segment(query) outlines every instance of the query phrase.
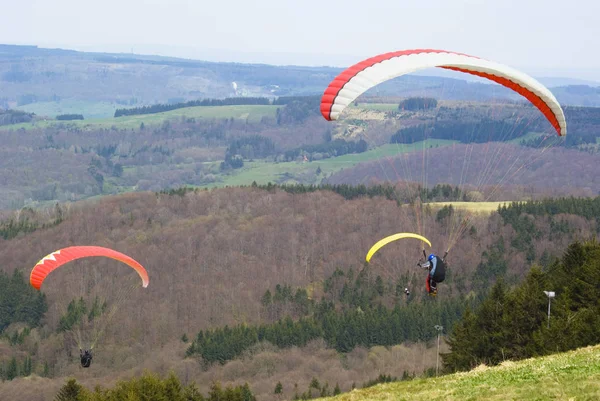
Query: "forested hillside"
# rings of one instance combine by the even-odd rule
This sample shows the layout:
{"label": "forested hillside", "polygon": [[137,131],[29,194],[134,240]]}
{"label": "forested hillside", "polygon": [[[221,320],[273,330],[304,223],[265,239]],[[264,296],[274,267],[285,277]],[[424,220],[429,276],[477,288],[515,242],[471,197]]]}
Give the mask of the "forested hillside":
{"label": "forested hillside", "polygon": [[[351,187],[344,197],[326,188],[306,193],[256,187],[120,195],[50,209],[6,214],[2,227],[7,234],[0,242],[0,265],[9,278],[16,271],[26,274],[41,257],[64,246],[92,244],[115,248],[141,261],[150,273],[150,287],[130,292],[98,345],[93,370],[79,373],[87,386],[112,383],[122,374],[138,374],[146,367],[163,374],[173,368],[186,385],[193,379],[205,390],[214,378],[226,385],[248,382],[254,394],[271,397],[277,382],[282,382],[286,397],[306,391],[313,377],[346,391],[372,377],[373,367],[395,376],[421,374],[435,363],[435,350],[424,345],[437,334],[431,324],[442,322],[448,332],[470,303],[476,308],[498,277],[514,284],[524,277],[535,260],[546,266],[575,239],[597,235],[600,225],[594,211],[599,200],[540,203],[537,209],[512,206],[490,216],[472,216],[472,226],[451,251],[449,274],[436,300],[424,296],[424,272],[413,267],[421,252],[419,243],[401,241],[379,253],[366,271],[363,260],[367,249],[379,238],[414,225],[413,210],[384,197],[350,196]],[[9,386],[12,390],[29,382],[19,376],[34,374],[49,378],[30,382],[29,391],[53,395],[63,383],[60,378],[79,371],[76,351],[60,324],[69,313],[64,305],[81,295],[80,280],[87,271],[99,278],[125,279],[130,273],[113,262],[99,259],[71,263],[71,267],[52,273],[42,290],[45,297],[38,306],[44,318],[21,322],[18,314],[9,319],[1,349],[2,371],[16,377]],[[444,213],[433,209],[424,218],[435,251],[446,233]],[[383,327],[384,322],[405,328],[399,335],[390,326],[389,336],[371,335],[367,328]],[[239,341],[239,327],[246,327],[247,340]],[[419,341],[419,345],[393,345],[404,341]],[[366,350],[370,347],[378,355],[375,361]],[[409,286],[413,294],[407,298],[402,289]],[[297,325],[300,318],[309,326]]]}
{"label": "forested hillside", "polygon": [[[423,167],[423,152],[416,152],[399,157],[386,159],[384,164],[378,161],[366,163],[338,172],[327,178],[326,183],[333,184],[374,184],[388,182],[406,181],[409,176],[418,177],[425,175],[430,185],[443,184],[462,185],[481,181],[482,176],[491,183],[504,182],[489,200],[517,200],[530,195],[530,189],[534,188],[544,196],[563,196],[567,195],[594,196],[600,193],[600,177],[590,166],[600,164],[600,153],[591,153],[557,147],[551,148],[544,152],[532,153],[529,149],[510,144],[494,144],[456,145],[446,147],[433,148],[427,151],[427,156],[432,161]],[[488,171],[490,162],[490,154],[510,155],[510,160],[519,160],[521,164],[527,164],[527,168],[520,170],[518,174],[509,174],[511,180],[502,181],[514,166],[509,163],[499,163],[493,167],[493,171]],[[458,160],[462,160],[467,152],[470,156],[466,170],[454,168]],[[531,159],[531,163],[526,162]]]}
{"label": "forested hillside", "polygon": [[[137,124],[135,128],[91,128],[69,126],[68,123],[47,128],[1,132],[3,144],[0,148],[0,207],[5,208],[19,208],[34,201],[62,201],[75,200],[95,195],[116,193],[134,190],[158,190],[185,185],[199,185],[215,183],[223,172],[220,166],[230,147],[244,145],[244,149],[233,149],[248,161],[261,156],[274,158],[298,147],[298,142],[308,145],[322,143],[327,129],[326,121],[313,117],[297,123],[281,125],[274,119],[264,118],[260,123],[236,119],[198,119],[182,117],[147,126],[143,122]],[[269,152],[265,153],[260,148],[268,145]]]}

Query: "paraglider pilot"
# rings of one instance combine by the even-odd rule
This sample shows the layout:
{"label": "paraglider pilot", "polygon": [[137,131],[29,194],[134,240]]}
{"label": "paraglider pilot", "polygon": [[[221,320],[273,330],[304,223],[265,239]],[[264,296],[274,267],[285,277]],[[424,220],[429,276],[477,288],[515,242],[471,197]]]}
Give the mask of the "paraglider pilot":
{"label": "paraglider pilot", "polygon": [[81,365],[84,368],[88,368],[91,364],[92,359],[92,355],[91,350],[86,350],[84,351],[80,349],[80,353]]}
{"label": "paraglider pilot", "polygon": [[429,273],[426,280],[426,288],[429,295],[433,296],[437,295],[437,283],[444,281],[445,277],[446,264],[445,259],[448,253],[447,250],[443,258],[440,258],[436,255],[431,253],[428,257],[423,249],[423,255],[428,260],[424,261],[420,260],[417,264],[423,268],[429,269]]}

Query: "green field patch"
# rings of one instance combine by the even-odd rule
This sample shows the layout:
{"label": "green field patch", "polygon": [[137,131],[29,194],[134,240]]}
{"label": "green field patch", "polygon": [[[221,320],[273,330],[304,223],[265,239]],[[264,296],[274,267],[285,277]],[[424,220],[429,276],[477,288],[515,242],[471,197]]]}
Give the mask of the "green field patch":
{"label": "green field patch", "polygon": [[29,104],[17,107],[17,109],[34,113],[38,116],[44,116],[54,118],[58,115],[65,114],[79,114],[83,115],[85,119],[100,119],[109,118],[113,116],[116,109],[122,107],[116,103],[87,101],[70,99],[67,99],[56,102],[42,102]]}
{"label": "green field patch", "polygon": [[60,124],[88,129],[116,127],[118,129],[123,129],[138,128],[142,122],[146,125],[159,125],[165,120],[186,118],[205,119],[246,119],[252,122],[259,122],[264,116],[275,117],[277,108],[282,106],[266,105],[235,105],[233,106],[201,106],[178,109],[160,113],[128,116],[124,116],[116,118],[111,117],[70,121],[39,121],[32,123],[28,123],[16,124],[4,127],[4,129],[18,129],[45,128],[52,125]]}
{"label": "green field patch", "polygon": [[521,141],[526,140],[524,141],[528,141],[536,138],[542,135],[544,135],[544,133],[536,132],[530,132],[520,137],[510,140],[506,141],[507,143],[511,143],[519,145]]}

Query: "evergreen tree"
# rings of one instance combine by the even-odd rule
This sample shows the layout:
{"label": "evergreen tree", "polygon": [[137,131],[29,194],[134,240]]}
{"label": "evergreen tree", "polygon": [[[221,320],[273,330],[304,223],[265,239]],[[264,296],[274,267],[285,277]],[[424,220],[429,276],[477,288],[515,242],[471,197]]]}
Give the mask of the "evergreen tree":
{"label": "evergreen tree", "polygon": [[268,288],[261,299],[261,304],[265,307],[267,307],[271,305],[272,301],[272,297],[271,293],[269,289]]}
{"label": "evergreen tree", "polygon": [[84,388],[73,378],[67,380],[66,384],[61,388],[55,397],[54,401],[84,401],[86,398],[86,392]]}
{"label": "evergreen tree", "polygon": [[32,371],[32,364],[31,357],[27,356],[26,356],[23,363],[23,367],[21,371],[21,376],[30,376]]}
{"label": "evergreen tree", "polygon": [[191,384],[186,387],[185,387],[183,395],[185,401],[205,401],[204,397],[197,388],[195,384],[191,382]]}
{"label": "evergreen tree", "polygon": [[12,380],[19,375],[17,362],[15,357],[12,357],[10,361],[7,366],[5,375],[7,380]]}

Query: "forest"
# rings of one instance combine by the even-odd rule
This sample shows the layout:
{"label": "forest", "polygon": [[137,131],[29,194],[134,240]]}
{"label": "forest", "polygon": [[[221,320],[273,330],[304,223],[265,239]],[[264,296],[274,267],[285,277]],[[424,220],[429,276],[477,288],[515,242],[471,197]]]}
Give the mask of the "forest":
{"label": "forest", "polygon": [[[88,297],[82,307],[77,283],[84,271],[94,272],[98,286],[109,277],[127,278],[127,270],[105,260],[73,262],[73,267],[56,272],[41,293],[23,289],[24,275],[44,254],[68,245],[93,243],[116,248],[142,261],[151,275],[151,285],[144,291],[132,291],[114,318],[120,325],[110,325],[98,347],[94,363],[94,378],[83,375],[80,383],[89,390],[100,384],[105,390],[119,384],[119,371],[140,374],[147,368],[165,377],[171,369],[186,387],[195,381],[206,397],[214,380],[226,387],[247,384],[254,395],[263,399],[277,399],[274,389],[280,382],[283,396],[306,395],[314,376],[322,383],[309,394],[319,396],[326,381],[330,393],[336,385],[342,393],[378,377],[369,373],[375,368],[391,377],[427,375],[435,360],[434,324],[441,324],[453,339],[467,314],[483,309],[501,281],[507,292],[535,271],[529,268],[536,263],[549,270],[577,238],[591,238],[600,232],[597,210],[599,199],[571,198],[507,204],[491,215],[473,216],[472,225],[451,252],[451,270],[436,300],[423,294],[423,272],[413,268],[421,250],[408,240],[383,252],[369,265],[364,264],[364,253],[375,240],[413,223],[413,210],[402,206],[382,188],[370,194],[362,187],[256,187],[176,190],[159,193],[132,193],[40,210],[6,213],[2,225],[9,234],[0,243],[6,293],[21,292],[31,320],[14,311],[2,316],[4,327],[0,366],[7,394],[17,391],[55,395],[65,384],[61,378],[75,373],[78,365],[65,326],[95,309],[93,298]],[[452,214],[459,212],[439,207],[426,213],[432,243],[441,243]],[[21,377],[31,375],[49,380],[24,388]],[[431,191],[439,195],[452,192],[452,187]],[[473,363],[473,359],[455,365],[459,370]],[[405,295],[403,288],[411,288],[411,298]],[[491,357],[483,353],[475,361]]]}

